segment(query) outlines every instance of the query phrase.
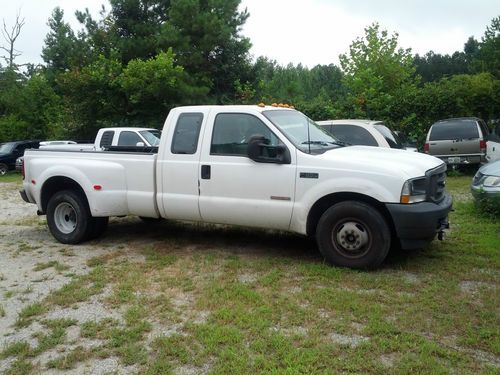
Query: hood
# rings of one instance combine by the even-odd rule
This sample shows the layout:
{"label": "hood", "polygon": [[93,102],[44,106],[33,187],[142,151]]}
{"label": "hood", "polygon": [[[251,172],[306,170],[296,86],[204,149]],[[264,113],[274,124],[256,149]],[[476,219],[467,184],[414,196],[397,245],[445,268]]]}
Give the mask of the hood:
{"label": "hood", "polygon": [[489,163],[480,168],[478,171],[484,175],[496,176],[500,176],[500,160],[497,160],[497,161]]}
{"label": "hood", "polygon": [[360,167],[377,172],[392,175],[403,174],[408,178],[424,176],[426,171],[437,167],[443,164],[443,161],[435,157],[426,154],[404,150],[379,147],[363,146],[350,146],[331,150],[317,156],[320,158],[344,167],[355,168],[359,169]]}

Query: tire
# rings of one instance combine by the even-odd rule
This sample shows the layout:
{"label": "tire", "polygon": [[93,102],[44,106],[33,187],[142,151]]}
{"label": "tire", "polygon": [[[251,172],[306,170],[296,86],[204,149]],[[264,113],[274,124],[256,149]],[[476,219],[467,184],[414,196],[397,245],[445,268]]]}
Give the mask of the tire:
{"label": "tire", "polygon": [[89,239],[95,227],[95,221],[92,217],[85,197],[82,194],[72,190],[63,190],[54,194],[50,199],[47,206],[47,221],[50,232],[59,242],[66,244],[77,244]]}
{"label": "tire", "polygon": [[89,239],[94,239],[100,237],[106,230],[108,226],[109,218],[110,217],[93,217],[92,220],[92,228],[90,232]]}
{"label": "tire", "polygon": [[321,253],[329,263],[337,266],[361,269],[373,269],[380,265],[388,254],[391,244],[391,233],[386,221],[379,211],[366,203],[355,201],[344,201],[336,204],[326,210],[319,220],[316,230],[316,240]]}
{"label": "tire", "polygon": [[8,171],[8,166],[6,164],[0,163],[0,175],[5,175]]}
{"label": "tire", "polygon": [[157,218],[147,217],[139,216],[140,219],[146,223],[151,223],[151,224],[159,222],[165,220],[162,218]]}

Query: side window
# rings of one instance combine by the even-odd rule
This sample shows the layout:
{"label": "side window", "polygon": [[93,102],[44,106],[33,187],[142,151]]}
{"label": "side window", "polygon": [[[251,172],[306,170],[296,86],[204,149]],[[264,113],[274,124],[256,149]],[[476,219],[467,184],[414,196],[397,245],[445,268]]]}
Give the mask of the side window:
{"label": "side window", "polygon": [[203,117],[203,113],[183,113],[178,118],[172,141],[171,152],[174,154],[196,154],[198,142]]}
{"label": "side window", "polygon": [[374,137],[365,129],[361,127],[353,125],[332,125],[331,132],[333,135],[341,141],[354,145],[378,146],[378,144]]}
{"label": "side window", "polygon": [[114,135],[114,131],[104,131],[100,141],[100,143],[99,147],[106,147],[111,146]]}
{"label": "side window", "polygon": [[214,125],[212,136],[211,151],[209,152],[213,155],[222,155],[247,156],[248,143],[251,137],[255,135],[260,135],[265,137],[269,145],[278,145],[280,141],[263,122],[253,115],[236,113],[226,113],[217,115]]}
{"label": "side window", "polygon": [[120,134],[118,142],[118,146],[135,146],[139,142],[143,142],[143,140],[134,132],[128,131],[124,131],[120,133]]}

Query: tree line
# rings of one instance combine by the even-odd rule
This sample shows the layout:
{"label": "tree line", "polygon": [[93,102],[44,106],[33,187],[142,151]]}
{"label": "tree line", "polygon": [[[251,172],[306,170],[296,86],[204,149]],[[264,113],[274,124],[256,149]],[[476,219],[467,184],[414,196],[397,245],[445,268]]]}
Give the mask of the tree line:
{"label": "tree line", "polygon": [[[500,117],[500,17],[493,18],[480,40],[469,38],[464,44],[464,49],[451,55],[437,54],[431,51],[423,56],[413,55],[411,50],[398,47],[398,33],[390,34],[377,23],[367,26],[362,36],[353,41],[348,51],[340,57],[340,64],[318,65],[312,68],[291,64],[284,66],[266,57],[252,58],[249,53],[252,42],[241,34],[242,27],[250,15],[246,10],[239,10],[240,0],[109,0],[109,10],[103,7],[96,20],[87,10],[75,12],[82,29],[75,32],[65,20],[63,11],[56,7],[48,21],[49,31],[45,38],[42,53],[43,64],[20,67],[15,62],[14,38],[2,49],[13,51],[0,66],[0,142],[17,139],[50,139],[63,138],[92,139],[99,128],[109,126],[144,126],[160,128],[169,110],[175,106],[201,104],[247,104],[283,102],[292,104],[315,120],[342,118],[367,118],[387,121],[390,126],[421,140],[432,123],[441,118],[464,116],[478,116],[494,124]],[[22,32],[21,25],[12,32]]]}

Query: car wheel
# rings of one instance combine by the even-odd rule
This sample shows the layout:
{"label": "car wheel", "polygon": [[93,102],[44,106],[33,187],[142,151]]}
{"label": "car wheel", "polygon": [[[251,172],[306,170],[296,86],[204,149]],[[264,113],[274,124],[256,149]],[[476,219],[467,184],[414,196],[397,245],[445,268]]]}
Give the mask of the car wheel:
{"label": "car wheel", "polygon": [[386,257],[391,245],[391,237],[390,230],[384,218],[379,211],[366,203],[354,201],[344,201],[336,204],[326,210],[319,220],[316,232],[316,238],[319,249],[328,262],[338,266],[361,269],[374,268],[380,265]]}
{"label": "car wheel", "polygon": [[8,171],[8,166],[4,164],[0,164],[0,175],[5,175]]}
{"label": "car wheel", "polygon": [[77,244],[86,240],[90,237],[94,228],[94,218],[91,216],[86,199],[82,194],[71,190],[64,190],[56,193],[50,198],[47,207],[47,221],[49,229],[53,236],[60,242],[66,244]]}

